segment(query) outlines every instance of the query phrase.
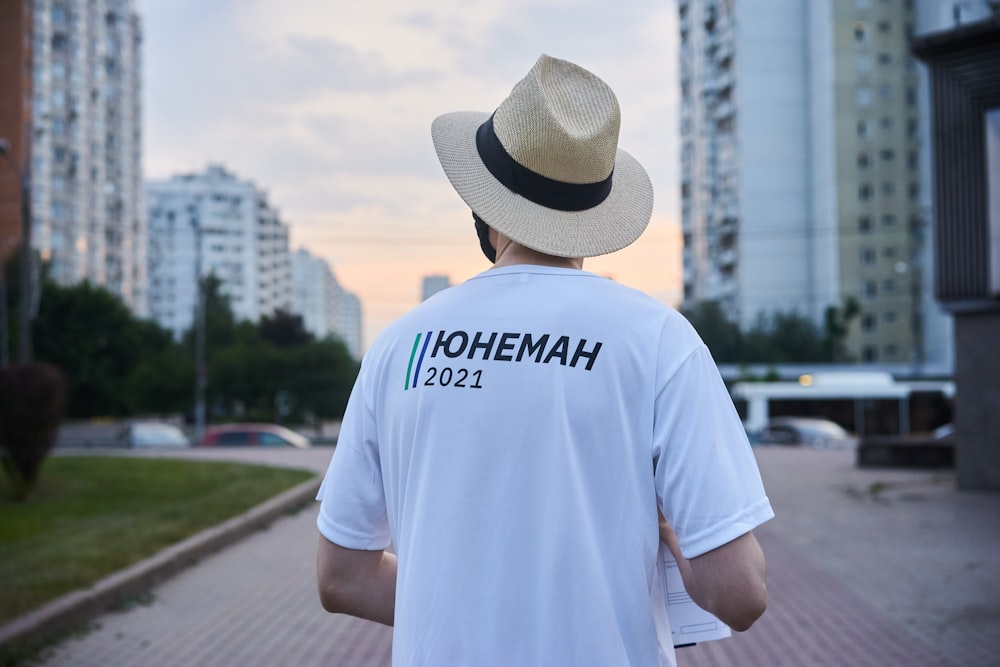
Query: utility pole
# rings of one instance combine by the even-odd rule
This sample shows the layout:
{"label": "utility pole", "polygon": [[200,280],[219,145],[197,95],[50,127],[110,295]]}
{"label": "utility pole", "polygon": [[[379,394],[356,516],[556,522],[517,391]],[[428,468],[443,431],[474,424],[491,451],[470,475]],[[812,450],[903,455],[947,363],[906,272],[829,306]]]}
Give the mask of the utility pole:
{"label": "utility pole", "polygon": [[195,441],[200,443],[205,431],[207,374],[206,365],[206,308],[205,287],[202,268],[202,230],[199,220],[191,220],[195,241],[195,285],[196,291],[195,332],[195,352],[196,372],[195,395]]}
{"label": "utility pole", "polygon": [[34,299],[33,266],[31,203],[31,153],[29,140],[26,160],[21,180],[21,200],[22,232],[20,244],[20,274],[18,359],[21,364],[31,363],[33,357],[31,324],[34,317],[33,308]]}

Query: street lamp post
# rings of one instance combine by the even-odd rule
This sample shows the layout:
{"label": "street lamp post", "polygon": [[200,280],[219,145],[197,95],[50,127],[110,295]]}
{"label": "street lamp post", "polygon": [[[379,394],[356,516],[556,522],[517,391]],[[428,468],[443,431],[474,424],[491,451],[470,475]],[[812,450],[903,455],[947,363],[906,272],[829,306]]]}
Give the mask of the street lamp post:
{"label": "street lamp post", "polygon": [[195,243],[195,277],[196,299],[195,324],[194,328],[196,373],[195,390],[195,441],[200,442],[204,434],[206,417],[206,395],[207,381],[206,356],[206,309],[204,283],[202,275],[202,231],[200,222],[192,220]]}
{"label": "street lamp post", "polygon": [[[31,193],[30,182],[31,176],[30,153],[23,171],[19,168],[11,154],[10,145],[6,139],[0,137],[0,154],[5,157],[20,182],[21,192],[21,235],[19,251],[20,257],[20,267],[18,359],[20,363],[29,363],[32,358],[31,331],[33,286],[31,236],[32,227],[31,218]],[[4,298],[2,319],[6,325],[6,284],[4,278],[0,276],[0,281],[4,282],[3,294]],[[7,356],[6,348],[7,342],[5,325],[3,337],[3,358]]]}

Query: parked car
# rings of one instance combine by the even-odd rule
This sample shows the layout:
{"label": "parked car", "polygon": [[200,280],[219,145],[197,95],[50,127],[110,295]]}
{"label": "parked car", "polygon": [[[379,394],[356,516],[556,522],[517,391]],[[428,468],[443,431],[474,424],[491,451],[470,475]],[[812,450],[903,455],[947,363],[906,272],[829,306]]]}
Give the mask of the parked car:
{"label": "parked car", "polygon": [[774,417],[769,420],[767,426],[754,434],[750,441],[756,444],[795,445],[817,447],[851,447],[857,442],[844,428],[832,421],[820,418],[800,417]]}
{"label": "parked car", "polygon": [[134,448],[159,447],[191,447],[191,442],[187,435],[179,428],[171,424],[153,421],[136,421],[125,424],[117,434],[117,445]]}
{"label": "parked car", "polygon": [[238,423],[207,427],[199,445],[206,446],[289,446],[303,448],[311,446],[311,441],[306,437],[288,428],[273,424],[259,423]]}

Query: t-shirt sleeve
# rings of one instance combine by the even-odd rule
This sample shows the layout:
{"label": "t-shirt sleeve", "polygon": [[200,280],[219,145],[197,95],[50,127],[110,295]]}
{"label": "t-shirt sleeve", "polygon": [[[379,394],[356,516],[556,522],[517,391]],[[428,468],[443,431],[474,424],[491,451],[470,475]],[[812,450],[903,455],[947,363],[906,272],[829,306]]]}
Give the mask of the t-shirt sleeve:
{"label": "t-shirt sleeve", "polygon": [[726,544],[773,517],[773,512],[765,492],[754,454],[741,421],[716,365],[707,348],[700,341],[683,361],[667,376],[656,395],[654,425],[654,467],[657,498],[661,510],[674,529],[684,557],[693,558]]}
{"label": "t-shirt sleeve", "polygon": [[390,543],[390,536],[374,418],[365,396],[364,368],[351,393],[334,454],[317,496],[321,503],[317,524],[320,533],[328,540],[342,547],[361,550],[378,550],[387,548]]}

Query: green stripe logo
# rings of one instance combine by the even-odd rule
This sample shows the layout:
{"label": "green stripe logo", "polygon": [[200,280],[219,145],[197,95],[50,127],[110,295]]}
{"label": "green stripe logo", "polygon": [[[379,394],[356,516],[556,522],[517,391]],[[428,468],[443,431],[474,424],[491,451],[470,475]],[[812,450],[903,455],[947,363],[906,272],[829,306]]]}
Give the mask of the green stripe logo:
{"label": "green stripe logo", "polygon": [[423,333],[417,333],[412,349],[407,369],[404,391],[408,389],[410,385],[411,374],[414,360]]}

